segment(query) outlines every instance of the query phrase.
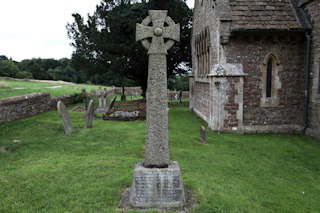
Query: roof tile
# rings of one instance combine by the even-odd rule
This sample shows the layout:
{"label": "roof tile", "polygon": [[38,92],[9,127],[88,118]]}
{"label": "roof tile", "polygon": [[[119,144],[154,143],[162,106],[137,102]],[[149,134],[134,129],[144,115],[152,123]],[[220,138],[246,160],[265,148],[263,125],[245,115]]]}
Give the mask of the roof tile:
{"label": "roof tile", "polygon": [[285,30],[296,29],[300,28],[298,23],[291,9],[291,6],[289,0],[229,0],[231,10],[232,22],[232,29],[235,30],[276,30]]}

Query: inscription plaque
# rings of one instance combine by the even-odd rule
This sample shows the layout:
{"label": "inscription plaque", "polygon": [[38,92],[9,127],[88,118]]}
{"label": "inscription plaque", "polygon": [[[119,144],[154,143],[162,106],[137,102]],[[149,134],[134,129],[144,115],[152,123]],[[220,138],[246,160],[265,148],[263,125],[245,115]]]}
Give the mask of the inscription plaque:
{"label": "inscription plaque", "polygon": [[170,162],[169,167],[167,168],[145,168],[142,162],[137,162],[135,167],[134,174],[133,183],[131,187],[130,203],[134,204],[135,207],[156,207],[156,206],[160,207],[164,204],[170,203],[170,207],[178,207],[182,206],[185,202],[185,198],[182,181],[180,173],[180,169],[177,162]]}

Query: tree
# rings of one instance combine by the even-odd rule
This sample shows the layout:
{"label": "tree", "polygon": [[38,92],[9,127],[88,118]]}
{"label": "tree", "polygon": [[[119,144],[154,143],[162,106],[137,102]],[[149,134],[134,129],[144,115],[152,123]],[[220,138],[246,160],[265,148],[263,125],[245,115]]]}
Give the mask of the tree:
{"label": "tree", "polygon": [[[67,58],[63,58],[59,60],[55,60],[54,64],[58,65],[54,68],[50,68],[48,69],[48,73],[53,80],[60,80],[67,81],[71,82],[82,83],[81,73],[75,71],[72,67],[71,60]],[[52,61],[51,64],[53,64]]]}
{"label": "tree", "polygon": [[167,62],[168,70],[168,76],[180,73],[184,73],[188,70],[180,68],[179,64],[184,63],[186,68],[190,70],[191,58],[191,49],[190,45],[191,27],[192,12],[187,6],[185,1],[179,0],[160,1],[164,3],[160,4],[153,0],[148,2],[144,1],[140,3],[132,3],[128,0],[102,0],[93,15],[88,15],[88,19],[85,24],[84,19],[78,14],[73,14],[74,22],[67,25],[68,33],[69,38],[73,40],[71,44],[75,49],[72,56],[72,63],[77,70],[80,70],[88,76],[93,83],[108,84],[108,79],[104,76],[113,76],[116,86],[123,86],[128,78],[133,80],[145,90],[147,83],[148,57],[147,52],[142,46],[140,42],[135,42],[135,33],[136,23],[140,23],[146,17],[149,9],[159,9],[160,5],[164,9],[169,9],[168,15],[177,23],[181,24],[181,41],[169,50]]}
{"label": "tree", "polygon": [[11,77],[15,77],[18,72],[19,72],[19,68],[18,67],[13,61],[9,60],[0,60],[0,76]]}
{"label": "tree", "polygon": [[168,88],[171,90],[175,90],[188,91],[189,89],[189,80],[188,75],[174,75],[176,76],[171,76],[168,80]]}
{"label": "tree", "polygon": [[9,60],[9,58],[8,57],[4,55],[0,55],[0,61],[3,60]]}
{"label": "tree", "polygon": [[24,72],[28,72],[32,74],[35,79],[40,79],[38,80],[46,79],[47,75],[42,73],[46,72],[45,71],[45,70],[42,66],[41,59],[39,58],[37,59],[26,59],[21,61],[18,65],[20,70]]}
{"label": "tree", "polygon": [[23,71],[18,72],[15,76],[16,78],[23,79],[33,79],[32,73]]}

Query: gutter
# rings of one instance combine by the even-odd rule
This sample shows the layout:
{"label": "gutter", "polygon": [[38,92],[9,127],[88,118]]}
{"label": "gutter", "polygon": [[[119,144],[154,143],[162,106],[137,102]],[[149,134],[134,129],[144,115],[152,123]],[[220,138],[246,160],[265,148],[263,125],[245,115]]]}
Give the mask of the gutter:
{"label": "gutter", "polygon": [[311,38],[308,32],[306,34],[307,41],[306,58],[305,71],[306,69],[305,76],[305,87],[304,96],[305,94],[304,103],[304,120],[303,127],[301,130],[301,134],[305,134],[305,131],[307,127],[308,115],[308,102],[309,96],[308,92],[309,86],[309,73],[310,65],[309,67],[310,55],[310,50]]}
{"label": "gutter", "polygon": [[231,33],[246,33],[250,32],[261,33],[285,33],[290,32],[288,33],[297,32],[295,33],[310,31],[310,29],[305,29],[301,28],[299,29],[264,29],[266,30],[260,29],[231,29]]}

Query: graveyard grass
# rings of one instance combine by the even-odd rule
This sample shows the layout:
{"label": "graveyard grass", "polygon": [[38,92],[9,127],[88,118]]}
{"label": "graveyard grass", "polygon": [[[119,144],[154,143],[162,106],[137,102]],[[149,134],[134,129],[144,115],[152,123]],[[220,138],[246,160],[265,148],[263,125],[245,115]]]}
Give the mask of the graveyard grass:
{"label": "graveyard grass", "polygon": [[[52,97],[55,96],[59,96],[76,93],[79,95],[84,87],[88,93],[92,90],[90,89],[95,89],[98,93],[98,88],[100,87],[96,85],[76,84],[66,84],[52,83],[44,82],[22,81],[4,80],[0,80],[0,98],[4,98],[11,97],[15,96],[41,92],[49,92]],[[47,88],[53,86],[63,86],[59,88]],[[104,86],[103,85],[102,88],[104,88]],[[107,88],[111,88],[105,86]]]}
{"label": "graveyard grass", "polygon": [[[121,212],[117,207],[123,189],[130,186],[135,163],[144,160],[145,128],[145,121],[119,122],[94,119],[92,129],[84,129],[83,113],[69,112],[76,131],[69,135],[64,135],[61,121],[56,111],[50,111],[33,117],[0,125],[0,212]],[[320,142],[307,136],[278,134],[253,134],[247,135],[219,134],[207,131],[207,146],[199,141],[199,128],[206,123],[188,111],[187,103],[179,104],[170,102],[169,121],[169,140],[170,160],[179,162],[185,188],[192,192],[194,205],[190,212],[320,212]]]}

